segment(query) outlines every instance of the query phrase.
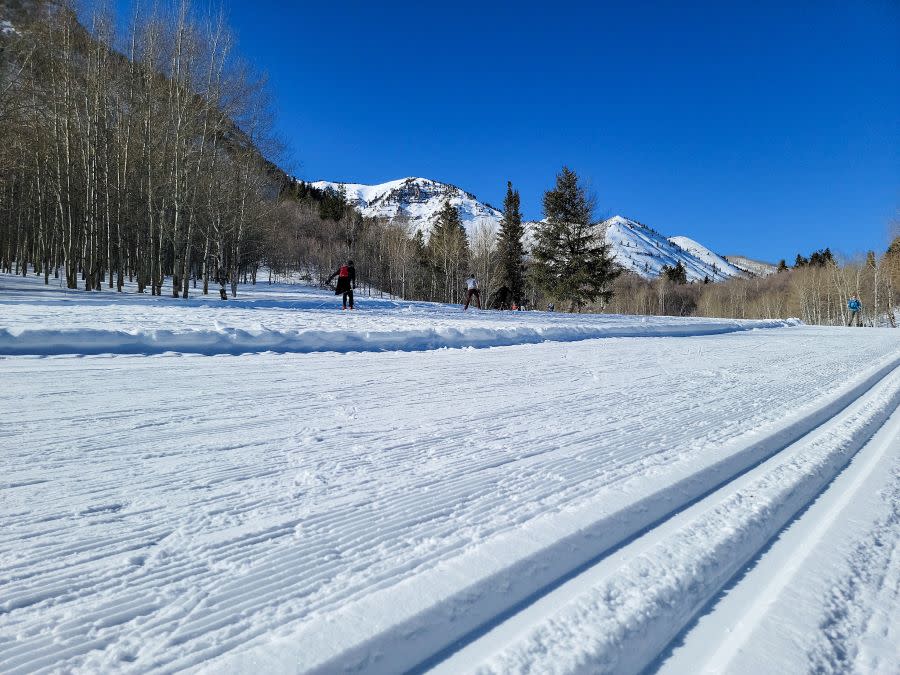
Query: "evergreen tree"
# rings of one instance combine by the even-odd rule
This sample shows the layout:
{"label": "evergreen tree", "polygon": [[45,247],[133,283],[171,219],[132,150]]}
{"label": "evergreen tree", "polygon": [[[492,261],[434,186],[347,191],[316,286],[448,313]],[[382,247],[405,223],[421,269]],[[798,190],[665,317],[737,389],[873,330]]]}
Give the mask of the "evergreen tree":
{"label": "evergreen tree", "polygon": [[565,166],[556,178],[556,187],[544,194],[543,204],[546,221],[537,229],[534,252],[534,281],[551,297],[570,302],[570,311],[579,311],[587,302],[608,301],[612,296],[611,283],[620,272],[609,256],[609,249],[597,227],[591,223],[593,204],[579,184],[577,174]]}
{"label": "evergreen tree", "polygon": [[788,268],[786,264],[786,260],[785,259],[781,259],[778,264],[777,268],[777,272],[782,272],[787,270]]}
{"label": "evergreen tree", "polygon": [[797,254],[795,261],[794,268],[800,268],[805,267],[810,263],[806,258],[799,254]]}
{"label": "evergreen tree", "polygon": [[674,268],[664,264],[661,270],[661,275],[664,274],[671,282],[678,284],[683,284],[687,283],[686,269],[681,261],[678,261]]}
{"label": "evergreen tree", "polygon": [[521,306],[524,291],[524,250],[523,241],[524,231],[520,209],[520,199],[519,192],[512,189],[511,182],[508,182],[497,246],[499,257],[499,288],[505,288],[507,297],[500,302],[511,302]]}
{"label": "evergreen tree", "polygon": [[468,259],[468,247],[467,236],[457,209],[446,200],[438,216],[428,243],[429,256],[434,270],[432,286],[434,299],[452,303],[458,302],[461,296],[461,286],[467,271],[465,267]]}
{"label": "evergreen tree", "polygon": [[871,250],[867,252],[866,261],[867,266],[873,269],[877,269],[877,264],[875,252]]}

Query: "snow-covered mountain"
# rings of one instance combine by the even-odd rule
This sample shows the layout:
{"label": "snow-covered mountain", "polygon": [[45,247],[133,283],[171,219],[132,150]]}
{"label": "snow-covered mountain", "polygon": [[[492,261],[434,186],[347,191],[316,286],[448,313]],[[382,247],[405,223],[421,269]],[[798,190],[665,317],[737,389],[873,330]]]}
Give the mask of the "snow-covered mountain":
{"label": "snow-covered mountain", "polygon": [[725,258],[735,266],[752,276],[763,277],[768,276],[777,272],[777,267],[769,263],[755,260],[741,256],[735,256],[729,255]]}
{"label": "snow-covered mountain", "polygon": [[[472,194],[450,184],[419,177],[409,177],[375,185],[321,181],[311,182],[314,188],[343,191],[348,202],[356,206],[365,216],[385,218],[389,220],[407,219],[412,227],[428,235],[439,211],[447,199],[459,209],[461,219],[470,237],[481,224],[498,231],[502,215],[498,210],[480,201]],[[741,269],[697,242],[686,237],[667,237],[647,226],[621,216],[614,216],[600,224],[600,230],[612,248],[613,257],[626,269],[646,278],[656,278],[664,265],[674,266],[680,261],[685,267],[689,281],[718,281],[732,277],[749,276],[757,272]],[[525,224],[527,249],[533,242],[533,233],[539,222],[530,221]]]}
{"label": "snow-covered mountain", "polygon": [[428,235],[438,213],[447,199],[459,210],[462,223],[471,238],[478,225],[486,225],[496,230],[499,226],[501,215],[500,211],[477,200],[475,196],[453,185],[420,177],[410,177],[375,185],[318,181],[310,184],[319,189],[344,190],[348,201],[358,207],[364,216],[385,218],[390,220],[407,219],[412,227]]}
{"label": "snow-covered mountain", "polygon": [[617,215],[600,224],[607,242],[611,245],[613,256],[622,267],[646,278],[656,278],[665,264],[673,268],[680,261],[685,267],[689,281],[701,281],[707,278],[711,281],[720,281],[727,278],[745,276],[746,274],[723,258],[690,238],[677,236],[669,238],[646,225]]}

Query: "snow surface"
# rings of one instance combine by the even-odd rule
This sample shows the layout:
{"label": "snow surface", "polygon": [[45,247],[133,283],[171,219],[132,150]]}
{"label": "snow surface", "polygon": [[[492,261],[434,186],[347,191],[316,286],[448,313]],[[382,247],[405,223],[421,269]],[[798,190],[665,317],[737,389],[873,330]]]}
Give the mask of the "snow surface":
{"label": "snow surface", "polygon": [[[891,672],[898,662],[898,490],[900,486],[900,342],[895,331],[721,321],[460,311],[455,307],[362,298],[356,313],[340,312],[334,295],[291,285],[243,287],[238,301],[182,300],[45,288],[40,279],[0,276],[0,334],[8,356],[0,356],[0,672],[378,672],[636,672],[646,667],[673,672],[776,672],[817,671]],[[430,327],[433,336],[406,350],[402,343]],[[295,349],[272,349],[271,334],[289,337]],[[447,335],[476,342],[448,348]],[[236,349],[219,334],[244,336]],[[140,343],[115,347],[126,333]]]}

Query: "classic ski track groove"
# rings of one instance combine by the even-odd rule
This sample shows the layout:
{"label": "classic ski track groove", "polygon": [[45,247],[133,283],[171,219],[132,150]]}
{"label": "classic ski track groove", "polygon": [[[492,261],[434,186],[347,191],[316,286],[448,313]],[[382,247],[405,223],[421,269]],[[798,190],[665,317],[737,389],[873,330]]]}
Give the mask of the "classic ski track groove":
{"label": "classic ski track groove", "polygon": [[[828,434],[829,426],[848,409],[864,407],[873,390],[890,379],[894,379],[892,411],[900,400],[900,359],[894,359],[853,389],[852,395],[845,395],[827,407],[827,418],[811,415],[794,431],[790,440],[752,460],[746,461],[726,477],[716,476],[717,485],[705,494],[679,495],[680,501],[669,502],[665,513],[656,518],[648,517],[639,520],[644,525],[628,532],[598,551],[579,552],[582,563],[547,581],[543,587],[532,589],[521,599],[509,601],[509,606],[482,619],[479,625],[471,625],[467,633],[460,635],[461,626],[467,625],[465,618],[456,620],[453,625],[441,626],[448,636],[458,635],[455,640],[448,637],[445,648],[426,656],[419,662],[413,661],[414,649],[407,647],[402,657],[370,660],[366,655],[385,653],[378,643],[395,641],[397,633],[412,632],[413,626],[391,626],[384,636],[377,636],[315,668],[316,672],[323,673],[352,668],[354,664],[365,663],[366,672],[390,673],[399,671],[424,672],[457,654],[435,670],[442,673],[460,672],[479,655],[483,657],[486,651],[476,644],[482,638],[491,646],[496,638],[484,634],[497,629],[499,624],[510,623],[512,628],[500,627],[503,635],[524,629],[516,620],[518,615],[529,615],[528,608],[538,601],[552,607],[559,605],[558,597],[567,597],[567,591],[561,585],[579,586],[577,577],[590,577],[591,571],[607,574],[641,553],[694,514],[706,510],[749,480],[769,465],[784,461],[783,453],[790,454],[791,448],[807,440]],[[532,560],[534,566],[551,563],[555,549],[568,550],[578,546],[560,540]],[[646,533],[620,550],[614,550],[622,542],[627,542],[646,528]],[[670,638],[688,622],[688,618],[674,630]],[[767,540],[777,533],[779,527],[773,530]],[[547,614],[545,609],[535,614]]]}
{"label": "classic ski track groove", "polygon": [[[766,617],[770,606],[799,575],[804,572],[804,567],[851,503],[859,498],[876,471],[885,470],[890,474],[890,449],[900,443],[900,407],[899,405],[872,437],[852,458],[849,465],[810,502],[810,508],[786,528],[786,539],[779,531],[778,552],[766,551],[755,561],[755,567],[769,566],[764,570],[751,570],[750,574],[758,577],[746,585],[753,593],[730,593],[726,601],[730,614],[739,611],[740,620],[729,624],[727,639],[710,642],[706,652],[702,672],[711,674],[736,670],[731,663]],[[693,659],[692,668],[700,671],[698,662]],[[738,585],[746,583],[748,579],[740,579]],[[826,493],[830,500],[820,500]]]}
{"label": "classic ski track groove", "polygon": [[[550,442],[535,443],[528,452],[510,452],[509,424],[518,414],[525,425],[533,412],[525,407],[498,421],[495,412],[474,413],[467,418],[488,442],[472,463],[452,467],[437,480],[428,473],[391,486],[364,503],[350,496],[323,513],[293,513],[289,497],[265,500],[239,487],[246,482],[258,487],[281,477],[292,464],[289,455],[274,456],[267,465],[220,466],[194,448],[200,458],[192,476],[164,475],[142,488],[165,492],[186,479],[197,496],[192,502],[196,515],[176,525],[151,518],[160,507],[142,507],[140,494],[131,503],[116,496],[117,476],[95,480],[83,494],[97,503],[74,514],[50,498],[42,516],[25,532],[16,512],[4,514],[0,530],[0,669],[5,673],[54,671],[65,661],[111,645],[109,637],[87,638],[105,626],[131,626],[118,640],[123,669],[139,652],[144,638],[164,638],[169,646],[192,644],[189,651],[156,654],[149,669],[167,672],[191,667],[243,645],[273,629],[269,621],[234,625],[234,615],[263,615],[282,626],[324,614],[394,585],[404,576],[395,564],[379,567],[378,560],[398,561],[412,575],[422,560],[400,556],[424,536],[449,542],[429,552],[429,568],[458,555],[466,533],[445,540],[464,521],[475,531],[482,527],[480,515],[492,514],[491,535],[510,531],[550,503],[558,510],[584,499],[599,483],[608,487],[633,478],[634,466],[658,455],[659,467],[667,464],[667,434],[661,431],[612,455],[601,440],[625,426],[617,417],[598,418],[589,429],[559,430]],[[83,452],[120,446],[128,441],[128,433],[98,436],[81,415],[69,419],[84,431],[48,448],[40,464],[53,471],[73,466]],[[471,439],[470,427],[448,427],[444,437],[407,438],[391,429],[359,438],[368,444],[377,439],[393,457],[414,453],[424,460]],[[741,425],[726,418],[703,439],[710,445],[736,439],[757,420],[771,422],[771,409],[782,399],[808,406],[821,402],[816,397],[798,398],[797,391],[787,387],[770,398]],[[682,426],[711,430],[711,412],[688,390],[673,393],[666,405]],[[259,554],[245,573],[223,579],[216,571],[247,566],[246,551],[257,544],[295,536],[298,528],[317,535],[311,544]],[[269,422],[264,418],[209,423],[210,448],[222,449],[221,440],[231,434],[252,438],[254,427],[265,431]],[[309,401],[308,418],[343,413],[352,426],[337,431],[352,442],[353,406],[334,412],[340,392]],[[88,595],[105,598],[88,612],[70,614],[58,622],[54,633],[45,631],[46,614]],[[900,363],[895,356],[862,381],[842,389],[840,412],[851,399],[874,386]],[[74,542],[52,537],[83,519],[119,530],[121,534],[87,535]],[[557,393],[547,403],[586,417],[593,411],[581,390]],[[269,436],[267,442],[293,443],[300,437],[330,443],[335,431],[295,426],[292,433]],[[270,527],[243,533],[240,515],[252,512],[270,519]],[[520,478],[537,468],[549,480],[522,493]],[[371,468],[369,458],[349,456],[342,468],[363,475]],[[169,447],[178,441],[178,427],[154,434],[159,446]],[[35,478],[0,483],[0,493],[41,483]],[[327,558],[352,560],[352,567],[323,569],[321,562]],[[442,400],[445,391],[423,392],[412,405]],[[369,568],[364,584],[353,585],[350,571],[361,566]],[[174,422],[180,413],[157,410],[158,425]],[[225,449],[236,452],[255,445],[234,439]],[[187,556],[178,547],[196,536],[202,537]],[[3,621],[14,622],[17,639],[9,642]],[[304,490],[329,490],[312,476]],[[21,433],[37,432],[41,424],[31,419]],[[114,466],[119,459],[99,454],[96,461]],[[10,451],[12,462],[28,455],[14,446]],[[19,612],[38,606],[38,621]],[[811,408],[808,417],[822,413],[821,409]],[[447,409],[450,422],[459,411]],[[29,539],[40,540],[27,549]]]}

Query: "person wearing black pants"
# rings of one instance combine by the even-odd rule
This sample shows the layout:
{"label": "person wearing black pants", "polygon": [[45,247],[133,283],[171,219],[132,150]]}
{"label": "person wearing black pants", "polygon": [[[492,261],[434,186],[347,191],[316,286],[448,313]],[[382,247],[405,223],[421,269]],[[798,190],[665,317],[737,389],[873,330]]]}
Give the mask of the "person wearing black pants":
{"label": "person wearing black pants", "polygon": [[348,306],[348,299],[350,311],[354,309],[354,299],[353,292],[356,278],[354,265],[352,260],[348,260],[346,264],[343,265],[328,278],[328,284],[336,277],[338,278],[335,295],[342,295],[342,309],[346,310]]}

